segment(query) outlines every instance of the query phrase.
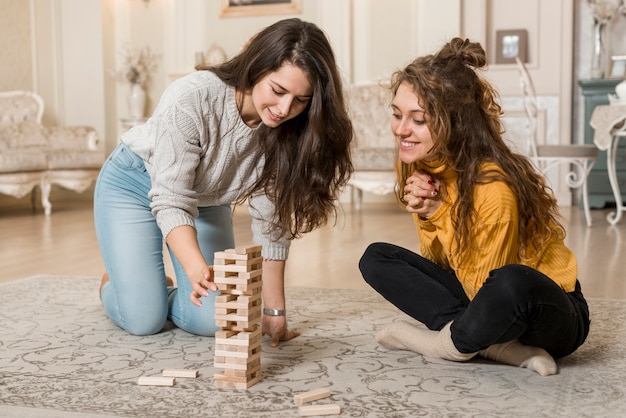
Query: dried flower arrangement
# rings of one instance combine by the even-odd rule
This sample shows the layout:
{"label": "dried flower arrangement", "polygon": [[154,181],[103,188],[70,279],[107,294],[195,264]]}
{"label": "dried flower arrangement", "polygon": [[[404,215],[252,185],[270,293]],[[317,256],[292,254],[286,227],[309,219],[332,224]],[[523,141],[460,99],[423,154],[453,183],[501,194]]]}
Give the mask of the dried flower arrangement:
{"label": "dried flower arrangement", "polygon": [[138,84],[142,86],[146,83],[149,78],[151,72],[155,70],[158,65],[157,61],[159,57],[151,52],[151,49],[147,46],[138,49],[134,49],[129,47],[125,47],[120,50],[120,55],[122,59],[122,66],[117,70],[110,70],[109,73],[119,81],[129,82],[131,84]]}
{"label": "dried flower arrangement", "polygon": [[593,17],[595,22],[601,25],[605,24],[612,20],[618,10],[619,5],[614,2],[610,0],[588,0],[591,11]]}

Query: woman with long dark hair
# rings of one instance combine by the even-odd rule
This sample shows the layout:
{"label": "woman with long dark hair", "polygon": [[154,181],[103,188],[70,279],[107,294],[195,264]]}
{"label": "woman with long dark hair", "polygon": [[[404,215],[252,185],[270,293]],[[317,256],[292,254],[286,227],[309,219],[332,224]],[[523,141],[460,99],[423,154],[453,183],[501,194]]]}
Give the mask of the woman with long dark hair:
{"label": "woman with long dark hair", "polygon": [[[253,242],[262,246],[264,315],[262,332],[271,336],[271,346],[299,335],[288,329],[285,313],[284,272],[290,241],[328,222],[335,214],[335,200],[351,175],[350,144],[353,134],[343,95],[342,83],[331,47],[325,35],[316,25],[296,19],[285,19],[260,31],[238,55],[221,65],[202,68],[174,82],[167,88],[153,114],[145,123],[126,132],[102,169],[95,189],[95,225],[106,270],[101,287],[101,300],[107,315],[118,325],[132,334],[143,335],[159,332],[168,318],[177,326],[191,333],[210,336],[217,330],[214,317],[213,253],[235,246],[230,205],[248,200],[252,218]],[[178,287],[172,287],[165,275],[162,250],[165,239],[175,270]]]}

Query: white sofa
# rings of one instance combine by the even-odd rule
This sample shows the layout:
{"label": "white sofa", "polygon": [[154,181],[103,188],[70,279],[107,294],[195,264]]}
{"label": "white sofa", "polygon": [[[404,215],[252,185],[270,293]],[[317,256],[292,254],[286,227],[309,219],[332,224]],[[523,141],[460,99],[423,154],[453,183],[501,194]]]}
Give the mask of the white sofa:
{"label": "white sofa", "polygon": [[396,184],[396,163],[398,156],[395,140],[390,128],[391,114],[391,95],[389,90],[377,84],[350,85],[347,94],[350,114],[355,134],[354,143],[352,151],[352,159],[355,170],[349,184],[352,189],[353,199],[356,192],[356,208],[361,209],[363,191],[379,195],[386,195],[394,192]]}
{"label": "white sofa", "polygon": [[60,126],[46,127],[41,124],[44,107],[43,99],[35,93],[24,91],[0,92],[0,193],[20,198],[31,192],[33,207],[35,203],[35,190],[38,185],[41,189],[41,200],[46,216],[51,214],[50,191],[53,184],[81,193],[94,182],[105,159],[105,152],[98,149],[99,137],[94,128],[87,126]]}

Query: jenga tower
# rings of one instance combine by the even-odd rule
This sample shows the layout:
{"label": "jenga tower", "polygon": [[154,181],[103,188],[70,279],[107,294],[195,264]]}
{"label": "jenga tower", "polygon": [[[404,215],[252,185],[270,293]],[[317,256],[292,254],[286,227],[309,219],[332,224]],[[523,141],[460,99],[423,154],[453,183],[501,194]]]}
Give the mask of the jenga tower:
{"label": "jenga tower", "polygon": [[222,328],[215,335],[215,348],[214,367],[224,370],[214,375],[215,385],[219,387],[237,389],[246,389],[261,380],[261,328],[260,324],[262,316],[262,265],[261,246],[247,246],[214,253],[214,280],[222,294],[216,297],[215,312],[216,325]]}

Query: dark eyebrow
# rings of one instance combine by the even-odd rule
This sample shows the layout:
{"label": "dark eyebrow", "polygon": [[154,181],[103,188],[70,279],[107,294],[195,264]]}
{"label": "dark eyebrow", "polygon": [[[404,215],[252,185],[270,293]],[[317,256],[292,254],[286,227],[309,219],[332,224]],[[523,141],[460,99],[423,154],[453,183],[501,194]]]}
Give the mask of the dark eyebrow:
{"label": "dark eyebrow", "polygon": [[[275,81],[270,78],[270,82],[278,88],[283,91],[288,92],[289,90],[282,86],[282,85]],[[312,95],[302,95],[296,97],[299,97],[310,98],[314,95],[310,94]]]}
{"label": "dark eyebrow", "polygon": [[[424,116],[426,113],[426,111],[422,109],[414,109],[409,111],[409,113],[413,114],[416,113],[422,113]],[[399,110],[399,108],[395,105],[392,102],[390,106],[395,110]]]}

